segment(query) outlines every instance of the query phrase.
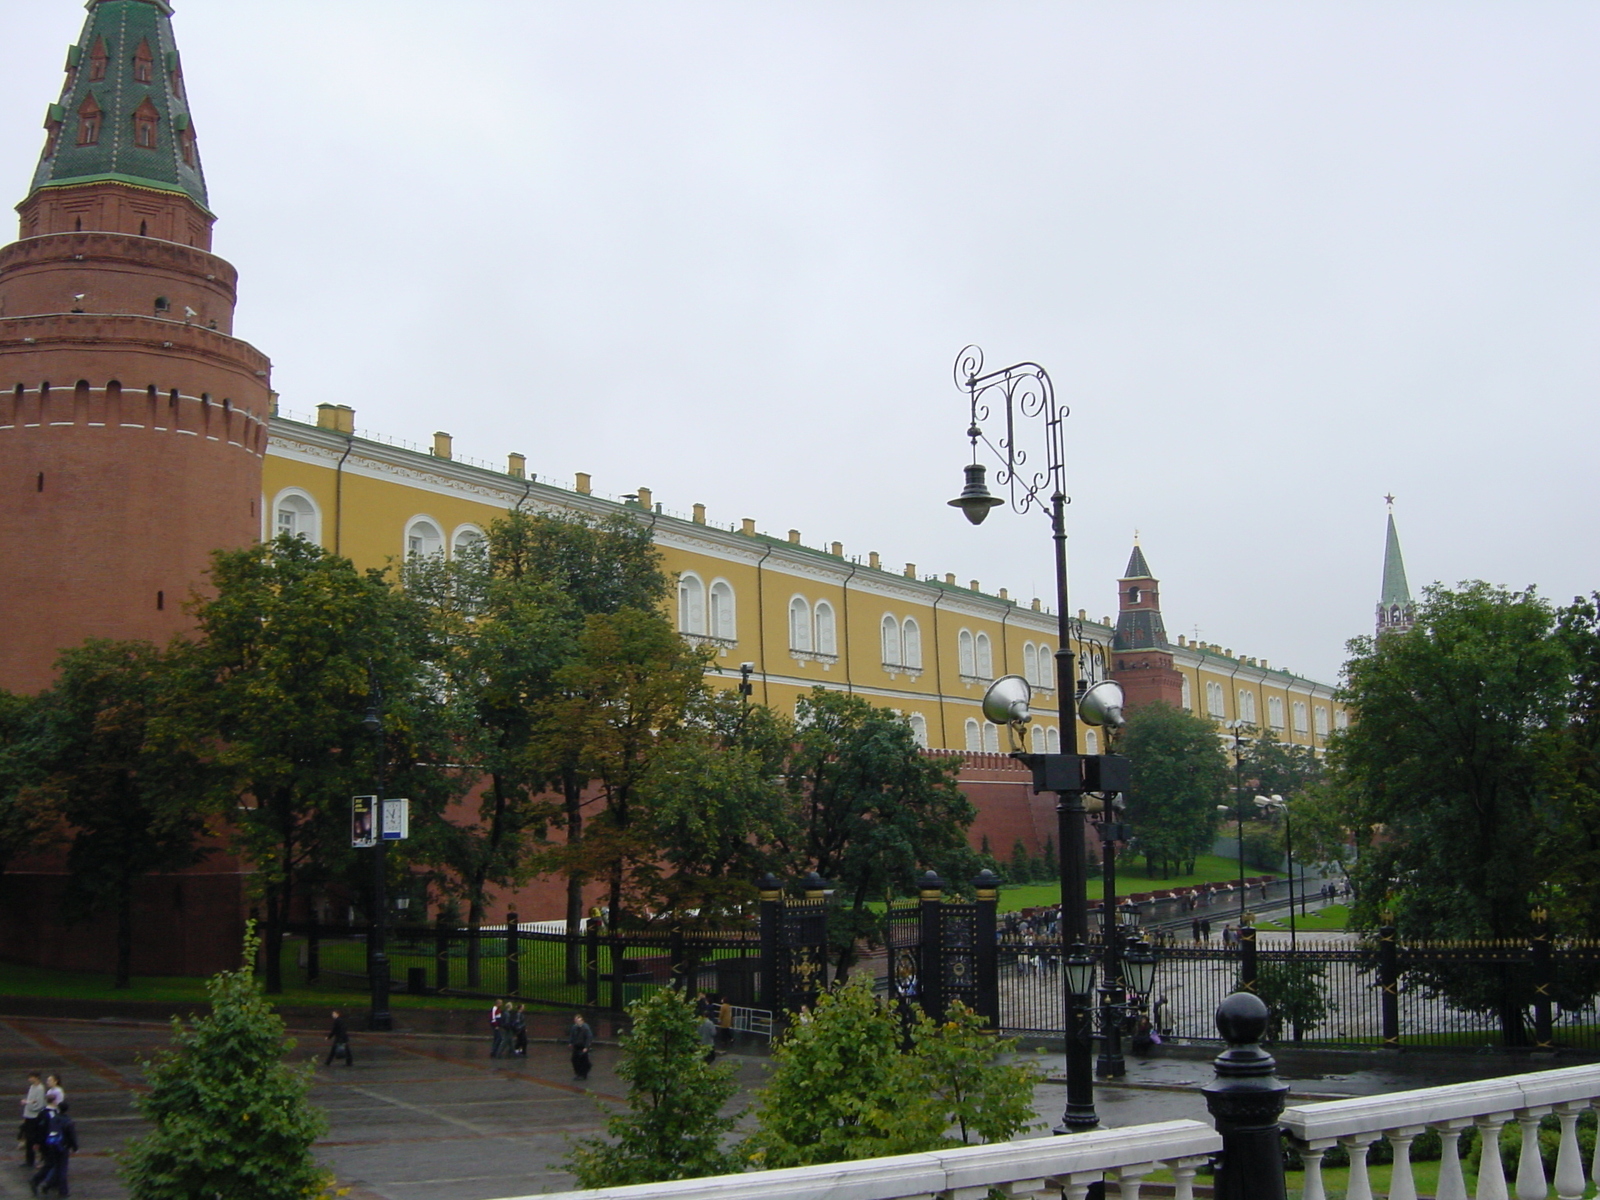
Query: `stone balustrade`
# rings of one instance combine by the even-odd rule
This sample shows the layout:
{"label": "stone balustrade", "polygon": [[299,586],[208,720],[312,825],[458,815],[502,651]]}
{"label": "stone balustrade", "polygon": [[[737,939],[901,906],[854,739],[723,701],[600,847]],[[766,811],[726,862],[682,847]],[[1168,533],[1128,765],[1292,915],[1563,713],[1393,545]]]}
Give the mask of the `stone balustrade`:
{"label": "stone balustrade", "polygon": [[1084,1200],[1092,1183],[1106,1181],[1109,1195],[1138,1200],[1142,1178],[1163,1167],[1174,1175],[1174,1200],[1193,1200],[1193,1180],[1199,1168],[1222,1147],[1222,1138],[1205,1123],[1182,1120],[1094,1131],[1069,1137],[1039,1138],[907,1155],[670,1182],[541,1195],[540,1200],[896,1200],[984,1200],[993,1188],[1008,1197]]}
{"label": "stone balustrade", "polygon": [[[1460,1137],[1465,1130],[1476,1125],[1483,1144],[1476,1200],[1544,1200],[1552,1182],[1559,1200],[1580,1200],[1591,1176],[1600,1182],[1600,1152],[1586,1172],[1575,1133],[1579,1114],[1600,1102],[1600,1066],[1584,1066],[1507,1076],[1483,1081],[1285,1108],[1280,1119],[1305,1164],[1303,1200],[1325,1200],[1321,1160],[1333,1145],[1343,1146],[1351,1158],[1347,1200],[1372,1200],[1367,1161],[1370,1148],[1381,1136],[1393,1148],[1394,1166],[1388,1196],[1393,1200],[1415,1200],[1417,1193],[1410,1156],[1412,1142],[1426,1129],[1438,1131],[1444,1144],[1436,1200],[1467,1200],[1460,1155]],[[1547,1179],[1537,1145],[1540,1119],[1554,1113],[1561,1127],[1554,1181]],[[1512,1194],[1508,1190],[1500,1150],[1502,1128],[1513,1120],[1521,1127],[1521,1150]]]}

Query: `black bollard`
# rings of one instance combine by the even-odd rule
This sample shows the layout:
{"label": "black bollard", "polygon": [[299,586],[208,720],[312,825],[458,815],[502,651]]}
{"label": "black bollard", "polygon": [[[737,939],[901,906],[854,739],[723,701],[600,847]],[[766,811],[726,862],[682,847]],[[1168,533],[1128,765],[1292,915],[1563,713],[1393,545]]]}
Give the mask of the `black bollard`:
{"label": "black bollard", "polygon": [[1221,1164],[1216,1177],[1214,1195],[1220,1200],[1287,1200],[1279,1120],[1289,1088],[1275,1078],[1275,1059],[1259,1047],[1270,1017],[1266,1004],[1254,994],[1239,992],[1226,997],[1216,1011],[1216,1024],[1230,1048],[1215,1059],[1216,1080],[1203,1090],[1210,1113],[1223,1140]]}

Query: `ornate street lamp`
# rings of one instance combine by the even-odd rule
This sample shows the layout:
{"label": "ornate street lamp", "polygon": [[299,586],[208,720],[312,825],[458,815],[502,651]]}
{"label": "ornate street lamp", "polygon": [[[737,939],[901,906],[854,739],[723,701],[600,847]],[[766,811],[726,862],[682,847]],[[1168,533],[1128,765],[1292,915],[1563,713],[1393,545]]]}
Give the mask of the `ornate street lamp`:
{"label": "ornate street lamp", "polygon": [[1288,863],[1289,893],[1289,910],[1291,941],[1291,950],[1297,950],[1297,936],[1295,910],[1295,874],[1292,850],[1292,823],[1287,801],[1279,793],[1268,797],[1257,796],[1253,802],[1264,811],[1274,811],[1282,813],[1285,822],[1286,856]]}
{"label": "ornate street lamp", "polygon": [[[968,394],[970,408],[967,435],[973,449],[960,495],[948,502],[976,525],[1005,500],[990,493],[978,446],[986,446],[1000,465],[995,479],[1017,514],[1035,511],[1048,515],[1053,536],[1057,619],[1056,675],[1059,722],[1063,753],[1026,756],[1035,774],[1035,790],[1056,793],[1061,890],[1061,941],[1075,947],[1062,961],[1068,984],[1063,990],[1067,1100],[1060,1133],[1084,1131],[1100,1124],[1093,1102],[1089,985],[1073,976],[1074,970],[1093,972],[1093,959],[1083,968],[1088,929],[1085,791],[1126,791],[1126,780],[1099,778],[1102,769],[1115,772],[1124,760],[1080,755],[1074,703],[1077,693],[1068,590],[1065,518],[1066,497],[1063,423],[1068,411],[1057,404],[1049,374],[1037,363],[1025,362],[986,372],[981,350],[969,345],[958,355],[953,369],[956,386]],[[1042,433],[1042,460],[1018,444],[1024,425],[1035,422]],[[1002,721],[1017,729],[1016,697],[1005,694],[994,697]],[[994,441],[984,431],[985,421],[1000,421],[1002,431]],[[1115,698],[1114,724],[1121,724],[1121,695]]]}

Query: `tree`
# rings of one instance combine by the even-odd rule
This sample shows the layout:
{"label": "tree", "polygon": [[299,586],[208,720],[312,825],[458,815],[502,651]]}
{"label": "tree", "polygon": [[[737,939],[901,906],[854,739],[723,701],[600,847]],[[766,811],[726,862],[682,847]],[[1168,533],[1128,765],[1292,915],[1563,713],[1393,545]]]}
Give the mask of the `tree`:
{"label": "tree", "polygon": [[1288,817],[1292,821],[1297,863],[1336,867],[1347,878],[1356,856],[1352,830],[1347,823],[1348,807],[1339,796],[1333,782],[1324,779],[1305,787],[1289,801]]}
{"label": "tree", "polygon": [[1216,830],[1216,807],[1228,788],[1229,767],[1210,721],[1163,703],[1152,703],[1131,712],[1118,749],[1131,760],[1132,774],[1127,817],[1132,824],[1149,873],[1168,877],[1209,846]]}
{"label": "tree", "polygon": [[[1285,1027],[1291,1028],[1293,1040],[1299,1043],[1304,1034],[1324,1024],[1330,1015],[1337,1011],[1337,1004],[1328,992],[1323,964],[1307,960],[1288,959],[1282,961],[1264,960],[1259,963],[1253,990],[1270,1010],[1269,1040],[1280,1040]],[[1242,982],[1236,990],[1245,990]]]}
{"label": "tree", "polygon": [[752,1162],[763,1168],[781,1168],[925,1151],[945,1143],[945,1124],[940,1106],[933,1103],[909,1056],[900,1053],[901,1027],[898,1015],[873,995],[869,980],[855,979],[822,993],[811,1016],[794,1024],[774,1048],[770,1084],[757,1092],[756,1129],[741,1146]]}
{"label": "tree", "polygon": [[722,1148],[722,1135],[731,1129],[737,1117],[720,1115],[722,1107],[739,1090],[731,1066],[707,1064],[694,1004],[680,991],[665,988],[628,1006],[631,1029],[623,1035],[617,1074],[629,1083],[628,1112],[614,1114],[606,1120],[609,1139],[589,1139],[575,1144],[565,1164],[584,1189],[642,1184],[738,1172],[740,1156]]}
{"label": "tree", "polygon": [[49,731],[48,706],[40,697],[19,695],[0,691],[0,882],[12,860],[51,844],[60,823],[55,796],[39,787],[45,775]]}
{"label": "tree", "polygon": [[832,883],[844,902],[830,917],[829,929],[840,973],[848,973],[858,940],[877,937],[880,919],[867,907],[871,901],[888,899],[913,887],[919,871],[931,868],[958,886],[975,876],[978,860],[966,837],[977,811],[953,782],[961,760],[923,755],[906,719],[856,696],[817,688],[799,701],[796,744],[787,764],[787,783],[797,819],[798,840],[784,847],[800,869],[813,869]]}
{"label": "tree", "polygon": [[[416,610],[377,572],[358,573],[350,563],[300,538],[281,536],[271,543],[215,555],[212,576],[216,596],[194,606],[200,643],[186,659],[185,704],[175,719],[192,749],[218,768],[220,807],[232,814],[235,845],[256,868],[253,880],[265,903],[266,989],[281,992],[281,946],[292,903],[304,884],[324,881],[344,871],[364,887],[364,852],[349,849],[349,797],[371,792],[381,754],[394,795],[409,795],[418,809],[440,807],[449,796],[448,746],[431,739],[431,693],[421,677]],[[380,702],[383,731],[378,745],[362,721],[373,702]]]}
{"label": "tree", "polygon": [[949,1006],[943,1022],[936,1022],[919,1009],[911,1034],[913,1063],[942,1113],[945,1126],[959,1129],[961,1144],[969,1144],[973,1138],[988,1142],[1008,1141],[1037,1121],[1032,1100],[1039,1073],[1030,1066],[997,1062],[997,1057],[1015,1051],[1017,1039],[997,1039],[984,1018],[958,1000]]}
{"label": "tree", "polygon": [[199,861],[206,852],[199,841],[204,825],[202,763],[161,731],[174,700],[174,662],[186,652],[180,643],[167,655],[147,643],[91,640],[60,655],[57,681],[42,699],[50,726],[40,764],[47,773],[40,786],[72,831],[67,863],[71,875],[63,907],[69,917],[110,910],[115,922],[115,987],[130,985],[134,890],[139,880],[150,873],[178,870]]}
{"label": "tree", "polygon": [[[1453,589],[1427,588],[1411,631],[1377,640],[1355,639],[1340,698],[1355,712],[1351,729],[1333,739],[1329,757],[1349,828],[1377,833],[1353,870],[1358,887],[1352,922],[1365,930],[1392,922],[1406,939],[1524,939],[1533,932],[1532,911],[1549,895],[1552,863],[1561,856],[1553,794],[1570,680],[1570,650],[1554,633],[1554,613],[1532,590],[1515,592],[1474,581]],[[1434,986],[1463,1006],[1497,1013],[1509,1044],[1525,1041],[1522,1012],[1533,996],[1526,972],[1463,972],[1444,967],[1428,976]]]}
{"label": "tree", "polygon": [[1240,772],[1255,794],[1279,795],[1289,801],[1322,777],[1322,766],[1312,748],[1281,742],[1270,728],[1241,730],[1245,738]]}
{"label": "tree", "polygon": [[150,1089],[134,1102],[154,1127],[149,1135],[129,1142],[120,1154],[119,1170],[134,1200],[192,1200],[196,1197],[226,1196],[233,1200],[296,1200],[325,1195],[332,1181],[330,1174],[316,1167],[310,1148],[326,1128],[326,1118],[308,1100],[314,1066],[289,1067],[281,1060],[296,1044],[285,1037],[283,1023],[264,997],[250,967],[259,945],[251,922],[244,943],[245,966],[211,977],[206,986],[213,1011],[187,1025],[173,1018],[173,1045],[143,1064]]}

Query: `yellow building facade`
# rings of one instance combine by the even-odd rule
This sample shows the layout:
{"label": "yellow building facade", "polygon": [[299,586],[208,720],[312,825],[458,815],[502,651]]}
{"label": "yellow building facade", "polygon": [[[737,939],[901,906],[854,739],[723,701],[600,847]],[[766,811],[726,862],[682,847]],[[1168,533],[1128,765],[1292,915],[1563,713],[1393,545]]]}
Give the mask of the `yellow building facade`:
{"label": "yellow building facade", "polygon": [[[273,416],[263,474],[262,537],[284,532],[306,537],[362,567],[382,567],[414,554],[456,554],[507,511],[636,512],[650,527],[668,573],[677,578],[676,620],[682,634],[713,649],[710,681],[735,687],[748,663],[754,699],[788,713],[815,686],[845,690],[906,715],[923,746],[936,750],[1008,752],[1007,735],[984,719],[979,703],[990,681],[1003,674],[1023,675],[1036,688],[1029,750],[1059,751],[1055,670],[1058,619],[1041,604],[920,573],[915,564],[888,566],[875,552],[863,560],[845,557],[842,546],[806,547],[795,530],[773,537],[746,518],[730,527],[707,521],[704,505],[685,515],[667,512],[645,488],[619,501],[596,495],[586,474],[564,487],[529,472],[521,454],[496,467],[456,459],[444,433],[429,451],[356,434],[352,409],[324,404],[313,422]],[[1282,740],[1321,750],[1330,730],[1344,721],[1330,687],[1180,637],[1170,653],[1183,681],[1184,705],[1225,724],[1233,719],[1273,729]],[[1117,670],[1111,622],[1089,620],[1080,609],[1072,638],[1081,677],[1095,682]],[[1078,746],[1087,753],[1103,750],[1097,729],[1080,727]]]}

